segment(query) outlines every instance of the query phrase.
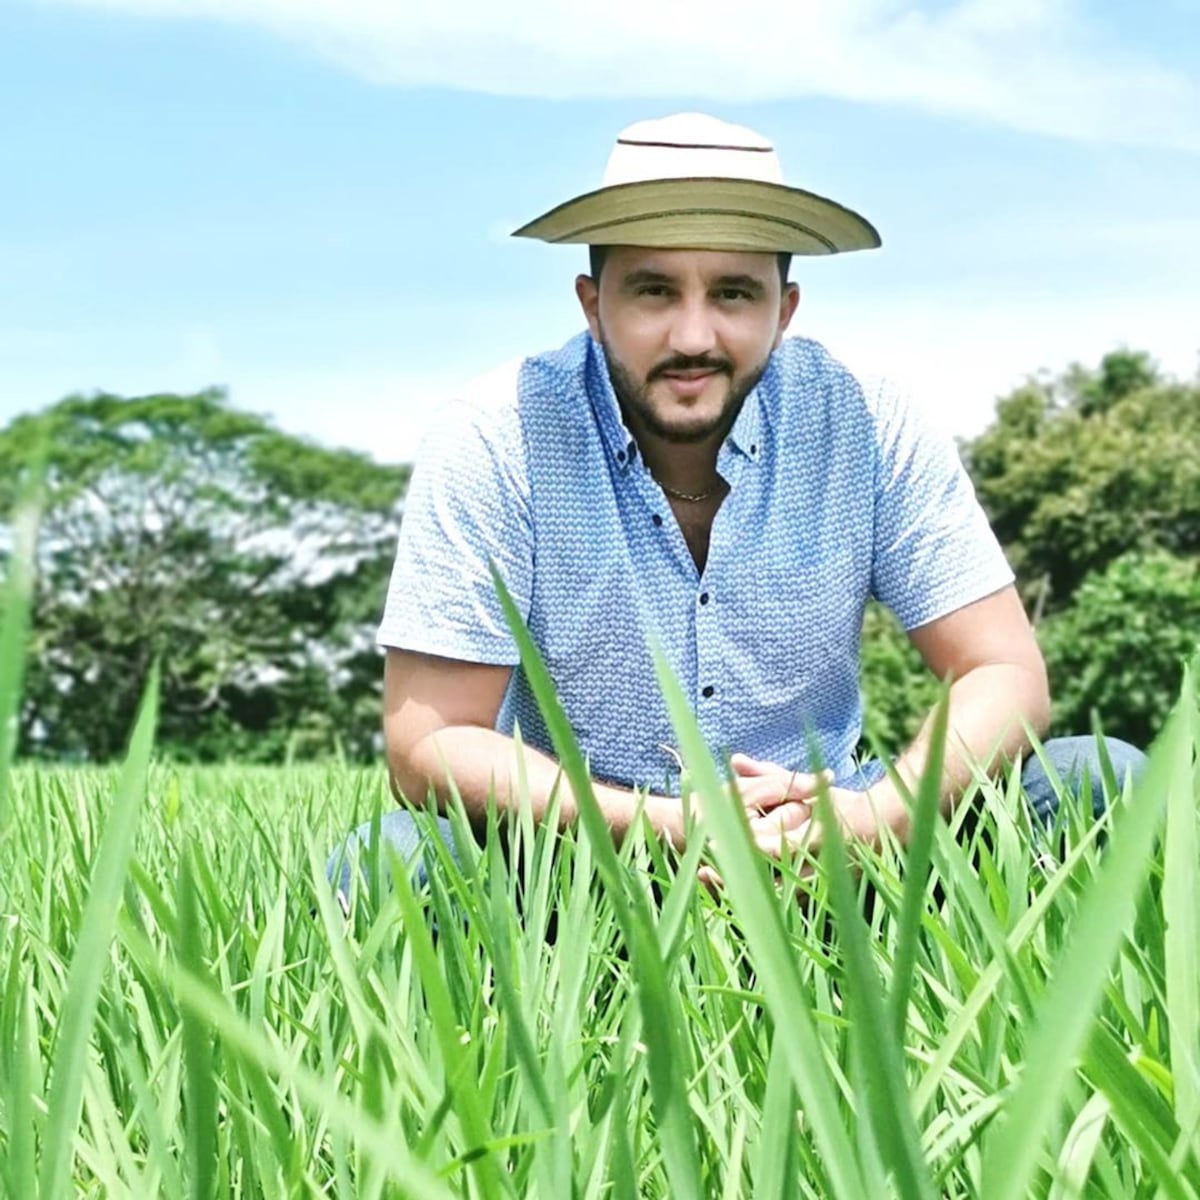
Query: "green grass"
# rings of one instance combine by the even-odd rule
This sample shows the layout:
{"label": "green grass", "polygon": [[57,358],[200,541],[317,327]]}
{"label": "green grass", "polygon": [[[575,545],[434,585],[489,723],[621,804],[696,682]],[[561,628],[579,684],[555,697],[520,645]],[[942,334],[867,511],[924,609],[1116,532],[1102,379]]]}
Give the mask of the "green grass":
{"label": "green grass", "polygon": [[[969,807],[983,815],[971,830],[941,823],[928,785],[917,790],[912,852],[868,854],[831,843],[811,880],[791,861],[774,871],[752,844],[672,680],[661,679],[726,888],[716,899],[695,881],[704,838],[678,861],[639,828],[615,850],[585,794],[580,827],[560,837],[518,815],[503,820],[516,853],[506,858],[495,835],[476,848],[457,813],[465,868],[431,844],[429,883],[414,887],[396,863],[378,862],[344,917],[323,880],[324,855],[346,830],[390,804],[381,773],[334,768],[176,770],[153,761],[153,681],[123,770],[0,768],[0,1186],[9,1197],[580,1197],[1053,1197],[1200,1197],[1200,866],[1197,836],[1199,716],[1192,677],[1139,787],[1119,794],[1099,827],[1069,819],[1053,838],[1031,829],[1012,779],[982,785]],[[565,769],[581,789],[583,765],[551,696],[542,697]],[[13,711],[18,634],[0,635],[0,713]]]}
{"label": "green grass", "polygon": [[379,774],[341,769],[144,770],[149,709],[125,772],[15,769],[0,853],[0,1175],[9,1196],[889,1196],[1200,1196],[1200,1132],[1197,1127],[1195,732],[1186,709],[1167,734],[1145,788],[1119,801],[1107,851],[1084,829],[1066,829],[1059,858],[1040,861],[1015,797],[989,789],[984,819],[971,835],[934,826],[928,872],[905,874],[891,852],[805,885],[787,865],[782,886],[750,850],[730,809],[711,815],[727,890],[716,902],[647,838],[634,836],[617,852],[580,834],[510,831],[524,852],[511,869],[494,845],[471,855],[464,873],[438,857],[430,886],[361,889],[348,922],[323,886],[322,857],[340,832],[388,801]]}

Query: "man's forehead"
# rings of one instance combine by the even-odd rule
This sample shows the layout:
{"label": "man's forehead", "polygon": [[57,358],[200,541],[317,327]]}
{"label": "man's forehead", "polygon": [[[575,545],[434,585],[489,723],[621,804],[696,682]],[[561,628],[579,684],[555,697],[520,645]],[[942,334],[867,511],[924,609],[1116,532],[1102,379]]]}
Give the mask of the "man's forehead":
{"label": "man's forehead", "polygon": [[747,251],[669,249],[626,246],[605,247],[606,270],[624,276],[642,272],[671,277],[697,275],[704,277],[745,276],[767,278],[778,273],[777,254]]}

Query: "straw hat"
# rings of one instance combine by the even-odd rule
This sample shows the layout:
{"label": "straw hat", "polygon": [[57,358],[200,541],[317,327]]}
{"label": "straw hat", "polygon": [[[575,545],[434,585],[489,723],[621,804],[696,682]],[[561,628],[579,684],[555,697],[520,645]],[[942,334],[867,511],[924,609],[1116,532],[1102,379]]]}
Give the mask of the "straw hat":
{"label": "straw hat", "polygon": [[769,252],[815,255],[878,247],[881,243],[876,229],[859,214],[822,196],[784,184],[779,159],[771,143],[752,130],[695,112],[636,123],[621,132],[610,155],[601,188],[570,200],[515,231],[514,235],[558,243]]}

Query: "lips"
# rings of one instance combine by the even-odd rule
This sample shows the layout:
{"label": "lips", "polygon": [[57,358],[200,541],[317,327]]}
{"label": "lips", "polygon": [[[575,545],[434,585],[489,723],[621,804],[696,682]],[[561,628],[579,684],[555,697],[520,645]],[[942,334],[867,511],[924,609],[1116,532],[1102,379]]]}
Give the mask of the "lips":
{"label": "lips", "polygon": [[695,370],[662,372],[660,378],[664,380],[676,395],[683,398],[696,396],[703,392],[709,381],[716,376],[722,374],[720,370],[713,369],[699,371]]}

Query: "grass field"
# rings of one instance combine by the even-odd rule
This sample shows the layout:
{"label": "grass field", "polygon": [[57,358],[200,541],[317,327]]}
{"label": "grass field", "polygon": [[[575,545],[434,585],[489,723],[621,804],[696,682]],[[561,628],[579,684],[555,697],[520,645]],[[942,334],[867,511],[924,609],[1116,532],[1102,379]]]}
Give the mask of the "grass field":
{"label": "grass field", "polygon": [[[706,824],[676,861],[639,830],[616,851],[587,792],[584,764],[532,658],[525,662],[546,709],[560,759],[582,801],[582,825],[560,837],[514,817],[478,850],[457,818],[465,869],[431,843],[428,882],[415,887],[400,864],[374,861],[345,918],[324,879],[324,855],[350,827],[390,804],[381,773],[342,768],[177,770],[154,762],[155,687],[152,680],[123,771],[10,766],[26,608],[9,600],[0,631],[0,1181],[10,1198],[111,1197],[652,1197],[847,1198],[1200,1197],[1200,845],[1197,838],[1199,721],[1194,672],[1137,788],[1116,793],[1101,825],[1068,820],[1053,836],[1031,830],[1012,780],[983,788],[962,811],[983,814],[971,831],[942,824],[929,780],[917,791],[910,849],[849,857],[834,837],[812,877],[758,855],[674,684],[662,681]],[[715,900],[695,879],[710,855],[726,884]],[[28,596],[18,557],[10,595]]]}
{"label": "grass field", "polygon": [[[1196,702],[1190,691],[1157,750],[1144,785],[1116,802],[1112,827],[1072,828],[1036,846],[1013,789],[990,789],[971,835],[930,820],[925,796],[907,871],[891,851],[864,859],[858,882],[831,853],[814,881],[800,884],[792,863],[776,881],[750,847],[732,807],[715,803],[708,823],[727,888],[717,901],[694,882],[701,842],[678,864],[645,837],[631,837],[617,854],[606,840],[510,826],[520,862],[511,868],[492,838],[463,870],[435,857],[430,883],[415,890],[379,863],[346,920],[324,884],[324,854],[346,828],[388,803],[381,774],[339,768],[174,770],[150,764],[153,702],[146,707],[125,771],[15,769],[4,796],[0,856],[0,1167],[9,1196],[494,1196],[849,1197],[1200,1196]],[[697,788],[711,787],[701,755],[692,760]]]}

